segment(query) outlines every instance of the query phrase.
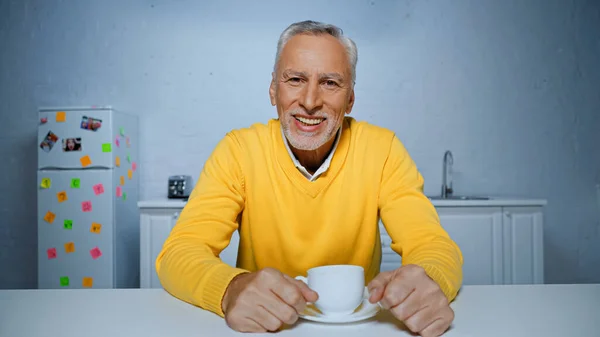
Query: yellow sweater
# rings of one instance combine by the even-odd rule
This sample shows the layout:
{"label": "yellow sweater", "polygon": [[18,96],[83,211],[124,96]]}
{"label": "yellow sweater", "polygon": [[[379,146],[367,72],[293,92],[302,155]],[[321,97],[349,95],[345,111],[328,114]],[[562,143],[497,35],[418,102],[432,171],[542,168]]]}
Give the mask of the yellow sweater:
{"label": "yellow sweater", "polygon": [[[422,191],[423,179],[409,155],[399,140],[391,131],[346,117],[339,143],[328,170],[312,183],[297,170],[285,147],[278,119],[230,132],[219,143],[205,164],[195,188],[156,261],[157,272],[164,289],[177,298],[223,316],[221,301],[230,281],[240,273],[271,267],[291,276],[305,275],[308,268],[329,264],[351,264],[364,266],[366,284],[380,272],[381,248],[378,221],[380,217],[392,240],[391,248],[402,256],[402,263],[421,265],[430,277],[438,283],[449,300],[453,300],[462,282],[462,253],[440,225],[436,210]],[[235,229],[240,235],[237,268],[226,265],[217,257],[228,244]]]}

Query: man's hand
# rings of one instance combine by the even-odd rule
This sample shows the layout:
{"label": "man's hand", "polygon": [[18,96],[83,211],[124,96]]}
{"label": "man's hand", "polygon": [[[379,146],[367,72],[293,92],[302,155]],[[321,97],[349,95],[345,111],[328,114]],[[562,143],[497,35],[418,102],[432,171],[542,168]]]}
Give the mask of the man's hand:
{"label": "man's hand", "polygon": [[415,265],[405,265],[393,271],[382,272],[367,285],[370,295],[369,299],[371,303],[379,302],[383,308],[390,310],[393,315],[402,322],[413,332],[425,337],[436,337],[442,335],[448,328],[454,319],[454,311],[450,308],[448,300],[436,282],[427,275],[422,267]]}
{"label": "man's hand", "polygon": [[319,296],[303,282],[292,278],[274,269],[266,268],[257,272],[241,274],[234,278],[228,287],[223,299],[222,305],[227,325],[238,332],[256,332],[277,331],[284,323],[293,324],[298,318],[298,314],[304,310],[307,302],[315,302]]}

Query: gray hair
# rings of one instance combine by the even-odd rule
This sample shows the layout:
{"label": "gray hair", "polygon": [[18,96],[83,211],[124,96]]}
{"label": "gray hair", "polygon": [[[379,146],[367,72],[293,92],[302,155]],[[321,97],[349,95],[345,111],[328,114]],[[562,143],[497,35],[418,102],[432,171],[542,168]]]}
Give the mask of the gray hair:
{"label": "gray hair", "polygon": [[350,71],[352,79],[352,87],[356,80],[356,66],[358,57],[358,53],[356,45],[353,40],[348,37],[343,35],[342,29],[334,25],[308,20],[304,21],[298,22],[292,24],[285,29],[280,36],[277,46],[276,58],[275,59],[274,70],[275,72],[280,59],[280,55],[286,43],[294,36],[300,34],[317,35],[328,34],[338,39],[346,49],[350,65]]}

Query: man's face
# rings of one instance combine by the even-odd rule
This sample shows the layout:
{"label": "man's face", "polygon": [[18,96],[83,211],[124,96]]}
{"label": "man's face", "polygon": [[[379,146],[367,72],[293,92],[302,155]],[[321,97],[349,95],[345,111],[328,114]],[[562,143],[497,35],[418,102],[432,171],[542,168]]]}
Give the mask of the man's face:
{"label": "man's face", "polygon": [[310,35],[296,35],[288,41],[281,53],[279,63],[273,77],[269,91],[272,104],[277,106],[278,115],[285,135],[293,148],[310,151],[318,149],[332,139],[343,121],[344,114],[350,113],[354,102],[354,95],[350,70],[350,65],[346,51],[342,44],[334,37],[327,35],[314,36]]}

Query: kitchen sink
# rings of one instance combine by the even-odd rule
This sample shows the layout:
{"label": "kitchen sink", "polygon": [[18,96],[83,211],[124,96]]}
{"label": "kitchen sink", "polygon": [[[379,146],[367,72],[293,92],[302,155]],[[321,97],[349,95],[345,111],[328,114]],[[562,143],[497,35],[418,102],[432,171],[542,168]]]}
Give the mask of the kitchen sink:
{"label": "kitchen sink", "polygon": [[488,200],[492,199],[490,197],[478,196],[466,196],[452,195],[444,197],[440,196],[428,196],[429,199],[434,200]]}

